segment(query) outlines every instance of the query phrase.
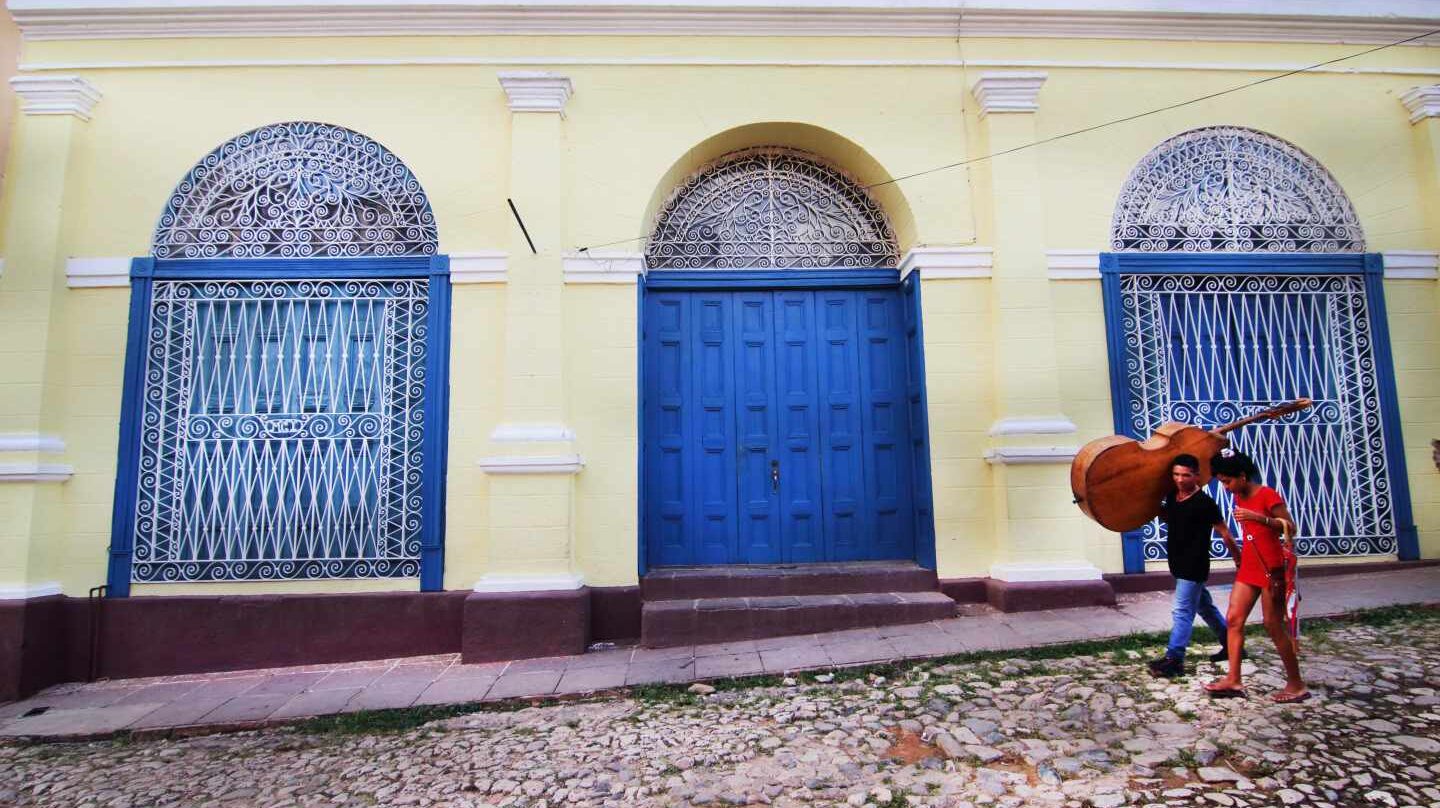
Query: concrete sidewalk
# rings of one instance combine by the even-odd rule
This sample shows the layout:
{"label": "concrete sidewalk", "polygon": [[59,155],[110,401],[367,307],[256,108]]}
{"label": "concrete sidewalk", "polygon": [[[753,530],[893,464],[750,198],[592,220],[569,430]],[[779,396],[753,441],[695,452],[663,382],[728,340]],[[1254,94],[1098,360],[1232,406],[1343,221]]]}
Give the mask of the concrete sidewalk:
{"label": "concrete sidewalk", "polygon": [[[143,732],[196,727],[229,728],[264,726],[312,716],[368,710],[580,694],[628,686],[820,669],[1107,638],[1169,629],[1169,592],[1122,596],[1118,606],[1004,614],[982,606],[962,606],[963,616],[926,623],[722,644],[655,649],[621,648],[572,656],[475,665],[462,665],[456,655],[58,685],[27,699],[0,706],[0,737],[74,738],[101,737],[120,730]],[[1384,606],[1440,603],[1440,566],[1390,572],[1309,579],[1303,583],[1303,619]],[[1223,601],[1229,589],[1215,586],[1216,598]]]}

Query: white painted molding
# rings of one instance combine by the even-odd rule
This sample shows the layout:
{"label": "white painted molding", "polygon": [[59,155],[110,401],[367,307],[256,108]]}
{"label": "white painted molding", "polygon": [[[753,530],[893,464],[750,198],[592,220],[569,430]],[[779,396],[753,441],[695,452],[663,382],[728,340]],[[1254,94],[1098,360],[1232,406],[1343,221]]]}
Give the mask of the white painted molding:
{"label": "white painted molding", "polygon": [[1046,417],[1015,417],[998,419],[990,426],[989,435],[996,436],[1046,434],[1067,434],[1077,431],[1076,425],[1063,415]]}
{"label": "white painted molding", "polygon": [[74,471],[73,466],[62,464],[18,463],[0,464],[0,483],[47,482],[53,482],[62,483],[68,481],[73,475]]}
{"label": "white painted molding", "polygon": [[1385,279],[1412,279],[1431,280],[1440,279],[1440,253],[1433,251],[1387,251],[1382,253],[1382,262]]}
{"label": "white painted molding", "polygon": [[1047,252],[1047,273],[1050,280],[1096,280],[1100,279],[1099,259],[1100,251],[1090,250],[1053,250]]}
{"label": "white painted molding", "polygon": [[508,253],[501,251],[479,251],[478,252],[450,254],[450,275],[452,284],[506,283],[508,276]]}
{"label": "white painted molding", "polygon": [[89,82],[78,76],[54,76],[18,75],[10,79],[10,85],[22,102],[21,112],[28,115],[71,115],[86,121],[90,119],[94,107],[101,98],[101,93]]}
{"label": "white painted molding", "polygon": [[995,447],[987,450],[984,455],[985,460],[992,465],[1025,465],[1070,463],[1080,449],[1076,446],[1015,446],[1011,447]]}
{"label": "white painted molding", "polygon": [[902,279],[912,272],[919,272],[922,280],[988,278],[992,276],[993,266],[993,251],[990,247],[968,246],[936,247],[915,247],[908,251],[902,260],[899,269]]}
{"label": "white painted molding", "polygon": [[1277,73],[1301,71],[1312,74],[1440,77],[1440,67],[1418,66],[1336,66],[1316,68],[1304,63],[1252,62],[1199,62],[1026,59],[877,59],[781,57],[773,58],[740,58],[693,56],[583,56],[573,57],[544,55],[536,57],[460,56],[434,56],[335,58],[288,58],[91,60],[58,62],[26,62],[19,65],[21,73],[67,72],[101,70],[208,69],[214,68],[479,66],[494,67],[553,67],[592,66],[653,68],[658,67],[815,67],[854,68],[1015,69],[1032,70],[1057,69]]}
{"label": "white painted molding", "polygon": [[972,85],[972,93],[980,104],[982,114],[1013,113],[1033,113],[1038,110],[1038,96],[1048,76],[1046,72],[1032,71],[986,71]]}
{"label": "white painted molding", "polygon": [[0,276],[3,276],[3,274],[5,263],[5,259],[0,257]]}
{"label": "white painted molding", "polygon": [[578,474],[584,467],[583,458],[577,454],[548,456],[499,456],[482,458],[477,463],[487,474],[504,475],[535,475]]}
{"label": "white painted molding", "polygon": [[636,284],[639,276],[644,275],[644,257],[642,253],[588,251],[566,255],[562,259],[562,268],[565,282],[580,284]]}
{"label": "white painted molding", "polygon": [[583,575],[573,574],[537,575],[511,574],[486,574],[474,585],[474,591],[488,593],[510,593],[544,591],[573,591],[584,586]]}
{"label": "white painted molding", "polygon": [[575,432],[564,424],[526,423],[503,423],[496,426],[490,435],[490,441],[500,443],[557,442],[569,442],[575,439]]}
{"label": "white painted molding", "polygon": [[1399,99],[1409,112],[1409,119],[1412,125],[1428,118],[1440,117],[1440,85],[1428,85],[1415,87],[1401,95]]}
{"label": "white painted molding", "polygon": [[1014,583],[1095,580],[1103,580],[1103,573],[1097,566],[1083,562],[1063,562],[1041,563],[1010,563],[994,564],[990,569],[990,577],[997,580]]}
{"label": "white painted molding", "polygon": [[66,262],[67,287],[72,288],[80,288],[129,287],[130,281],[131,257],[112,257],[110,258],[69,258]]}
{"label": "white painted molding", "polygon": [[27,39],[189,38],[250,36],[575,35],[818,36],[1064,38],[1354,43],[1375,44],[1394,42],[1435,29],[1438,15],[1428,0],[1273,0],[1263,3],[1192,0],[1092,0],[906,0],[685,0],[438,0],[422,3],[380,0],[182,0],[8,0],[8,8]]}
{"label": "white painted molding", "polygon": [[63,439],[58,436],[35,433],[9,433],[0,435],[0,452],[31,452],[53,454],[63,453],[66,449]]}
{"label": "white painted molding", "polygon": [[557,113],[563,116],[566,103],[573,93],[573,84],[569,78],[558,74],[542,71],[512,71],[499,73],[498,79],[507,96],[511,112]]}
{"label": "white painted molding", "polygon": [[63,593],[61,585],[57,582],[47,582],[43,583],[17,586],[0,586],[0,601],[24,600],[59,595]]}

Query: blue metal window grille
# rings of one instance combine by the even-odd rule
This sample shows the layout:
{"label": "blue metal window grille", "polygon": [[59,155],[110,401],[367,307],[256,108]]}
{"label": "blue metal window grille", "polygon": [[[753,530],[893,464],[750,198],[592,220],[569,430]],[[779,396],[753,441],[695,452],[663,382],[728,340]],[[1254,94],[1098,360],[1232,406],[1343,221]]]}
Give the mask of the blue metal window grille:
{"label": "blue metal window grille", "polygon": [[[1118,341],[1125,388],[1121,395],[1124,432],[1145,437],[1166,420],[1219,426],[1280,401],[1306,396],[1315,400],[1313,408],[1277,421],[1257,423],[1231,434],[1233,446],[1258,458],[1266,483],[1282,492],[1298,522],[1297,552],[1309,556],[1345,556],[1396,553],[1398,528],[1392,476],[1387,464],[1387,434],[1366,278],[1357,274],[1190,274],[1180,272],[1119,275],[1119,334],[1112,334],[1112,342]],[[1158,520],[1142,528],[1140,538],[1144,561],[1165,559],[1164,529]],[[1209,489],[1229,519],[1230,497],[1214,482]],[[1224,556],[1224,545],[1216,538],[1211,555]]]}
{"label": "blue metal window grille", "polygon": [[425,465],[427,366],[430,279],[268,279],[154,281],[146,330],[135,499],[132,579],[137,582],[392,577],[419,575],[426,504]]}
{"label": "blue metal window grille", "polygon": [[293,121],[259,127],[229,140],[200,161],[173,191],[153,238],[153,254],[159,259],[402,256],[436,255],[438,238],[433,214],[421,185],[402,161],[384,146],[358,132],[326,123]]}

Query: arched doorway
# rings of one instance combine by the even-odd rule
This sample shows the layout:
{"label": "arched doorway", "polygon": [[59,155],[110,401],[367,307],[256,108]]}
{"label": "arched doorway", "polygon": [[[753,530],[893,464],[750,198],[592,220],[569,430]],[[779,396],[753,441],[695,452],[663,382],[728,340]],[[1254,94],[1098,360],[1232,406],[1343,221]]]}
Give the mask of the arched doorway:
{"label": "arched doorway", "polygon": [[255,129],[229,140],[200,161],[174,189],[155,232],[151,257],[135,260],[109,588],[112,595],[126,595],[131,583],[420,577],[423,589],[440,588],[449,282],[430,206],[417,180],[394,154],[361,133],[319,122],[286,122]]}
{"label": "arched doorway", "polygon": [[[1299,522],[1298,553],[1309,556],[1413,556],[1416,550],[1405,479],[1377,255],[1366,255],[1363,233],[1349,199],[1330,173],[1307,153],[1264,132],[1220,125],[1182,133],[1155,148],[1134,168],[1118,199],[1112,226],[1111,247],[1102,264],[1117,432],[1145,437],[1166,420],[1218,426],[1280,401],[1309,396],[1316,406],[1286,419],[1252,425],[1231,436],[1236,446],[1258,458],[1267,481],[1286,497]],[[1164,558],[1163,526],[1156,522],[1124,538],[1127,572]],[[1216,489],[1217,499],[1228,513],[1228,497]],[[1218,539],[1211,552],[1225,553]]]}
{"label": "arched doorway", "polygon": [[789,149],[757,148],[727,154],[684,180],[661,209],[646,251],[647,272],[642,290],[642,567],[900,559],[934,563],[917,282],[901,283],[897,242],[885,213],[860,184],[811,153]]}

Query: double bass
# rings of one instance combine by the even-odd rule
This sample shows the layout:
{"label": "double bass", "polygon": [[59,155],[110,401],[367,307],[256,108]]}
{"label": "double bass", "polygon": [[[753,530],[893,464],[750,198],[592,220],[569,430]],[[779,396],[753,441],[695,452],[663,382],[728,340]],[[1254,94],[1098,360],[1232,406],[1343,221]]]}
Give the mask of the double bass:
{"label": "double bass", "polygon": [[1083,446],[1072,462],[1071,483],[1074,500],[1086,514],[1107,529],[1118,532],[1138,529],[1157,516],[1162,498],[1174,489],[1171,473],[1174,458],[1181,454],[1191,454],[1200,460],[1199,481],[1202,486],[1211,480],[1210,457],[1229,444],[1227,433],[1256,421],[1278,418],[1311,407],[1311,399],[1301,398],[1209,430],[1197,426],[1176,422],[1165,422],[1145,441],[1118,435],[1096,439]]}

